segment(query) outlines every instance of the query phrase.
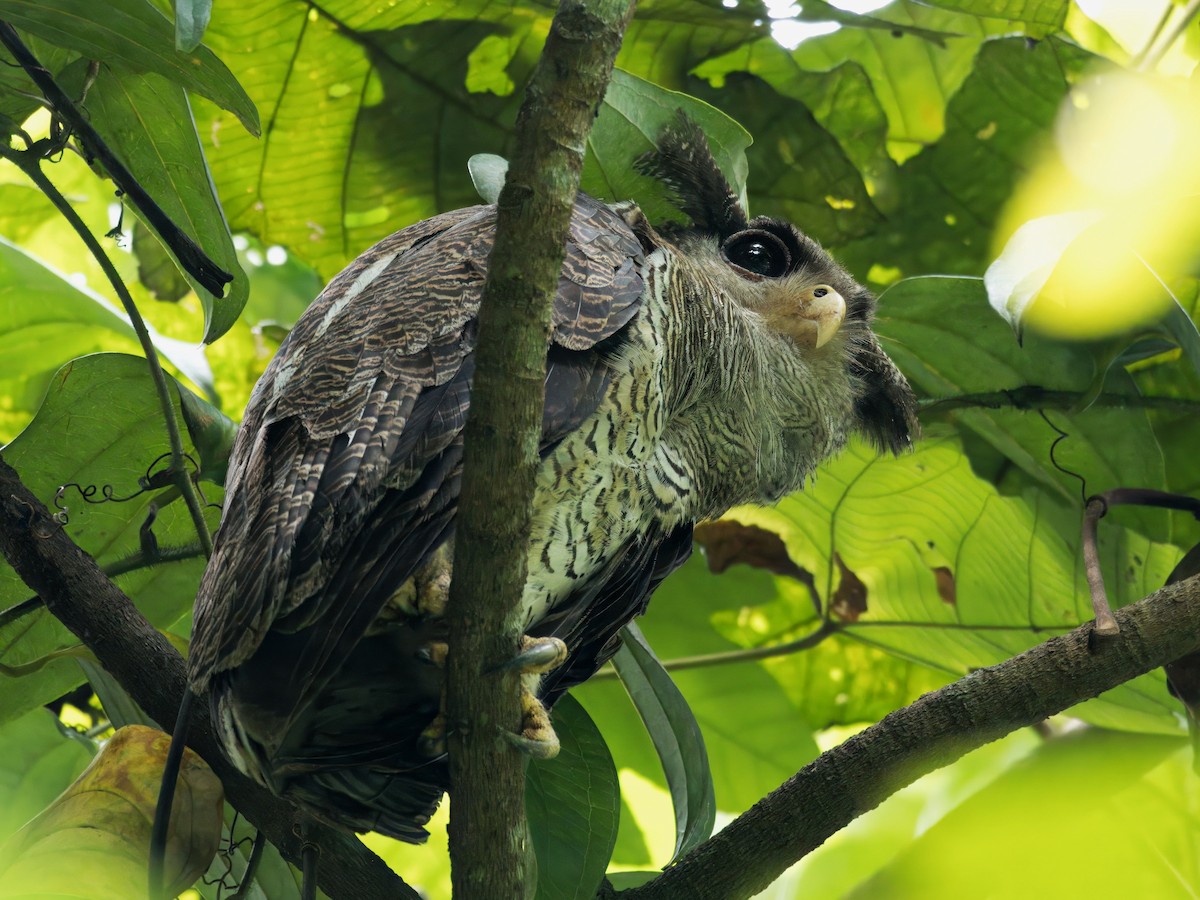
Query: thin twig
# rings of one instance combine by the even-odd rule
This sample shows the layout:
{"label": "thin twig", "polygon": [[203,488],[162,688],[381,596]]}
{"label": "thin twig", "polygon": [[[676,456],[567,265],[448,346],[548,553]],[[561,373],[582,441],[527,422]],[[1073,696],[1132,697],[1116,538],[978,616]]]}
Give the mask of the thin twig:
{"label": "thin twig", "polygon": [[[966,408],[1004,409],[1009,408],[1025,411],[1044,409],[1073,410],[1088,394],[1084,392],[1046,389],[1035,385],[1025,385],[1017,388],[923,399],[918,402],[922,417],[935,416]],[[1094,398],[1093,404],[1101,407],[1150,409],[1192,414],[1200,413],[1200,401],[1189,399],[1109,393],[1101,393]]]}
{"label": "thin twig", "polygon": [[1177,7],[1173,4],[1168,4],[1153,33],[1142,50],[1132,62],[1132,68],[1141,71],[1148,71],[1154,69],[1192,21],[1200,7],[1200,0],[1191,0],[1175,19],[1174,23],[1165,37],[1160,39],[1172,14]]}
{"label": "thin twig", "polygon": [[41,168],[40,160],[8,147],[0,146],[0,156],[14,163],[28,176],[73,228],[102,269],[123,306],[143,350],[163,414],[171,456],[171,470],[189,511],[201,546],[206,557],[212,556],[211,536],[203,514],[203,505],[197,489],[189,476],[179,423],[174,408],[166,375],[147,327],[129,291],[103,248],[82,219]]}

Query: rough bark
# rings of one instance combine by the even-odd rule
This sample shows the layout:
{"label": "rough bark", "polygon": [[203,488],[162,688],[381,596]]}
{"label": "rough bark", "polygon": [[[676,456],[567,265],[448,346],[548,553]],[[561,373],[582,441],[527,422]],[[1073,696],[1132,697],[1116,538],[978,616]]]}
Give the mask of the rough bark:
{"label": "rough bark", "polygon": [[620,893],[621,900],[669,900],[675,898],[737,900],[755,895],[844,826],[919,777],[1017,729],[1031,725],[1193,651],[1200,643],[1200,577],[1169,586],[1115,613],[1121,633],[1100,639],[1089,623],[1000,664],[977,671],[897,711],[814,761],[705,843],[648,884]]}
{"label": "rough bark", "polygon": [[457,516],[454,575],[448,612],[450,623],[447,700],[452,794],[450,841],[454,895],[473,900],[510,900],[525,896],[527,846],[524,807],[524,760],[501,733],[520,731],[516,673],[486,674],[515,655],[524,623],[518,612],[526,576],[525,548],[528,544],[544,395],[545,364],[552,301],[558,282],[570,214],[578,188],[587,136],[608,84],[613,63],[633,7],[631,0],[562,0],[517,120],[515,152],[498,205],[497,231],[482,301],[471,407],[466,431],[462,498]]}
{"label": "rough bark", "polygon": [[[170,731],[186,685],[184,660],[164,636],[150,625],[125,594],[103,574],[93,559],[76,546],[0,455],[0,550],[24,582],[42,598],[50,612],[92,650],[101,664],[154,719]],[[289,862],[300,866],[302,843],[295,826],[299,822],[295,809],[237,772],[220,751],[209,716],[207,698],[202,697],[194,704],[188,745],[198,752],[220,777],[230,803],[265,834]],[[308,838],[320,847],[319,886],[334,900],[418,900],[418,895],[351,834],[312,822]]]}

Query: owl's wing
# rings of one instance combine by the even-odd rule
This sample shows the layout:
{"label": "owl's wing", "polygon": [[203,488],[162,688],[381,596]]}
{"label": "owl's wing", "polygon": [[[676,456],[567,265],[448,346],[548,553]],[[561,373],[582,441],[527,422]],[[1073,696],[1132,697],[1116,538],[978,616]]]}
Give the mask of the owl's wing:
{"label": "owl's wing", "polygon": [[[450,534],[458,500],[463,428],[469,401],[478,306],[494,234],[494,207],[477,207],[448,213],[409,227],[375,245],[338,276],[304,314],[255,388],[232,454],[223,516],[213,556],[200,584],[189,663],[191,685],[202,690],[216,673],[242,665],[273,634],[293,658],[274,660],[274,707],[283,717],[333,673],[390,596]],[[553,315],[542,442],[544,452],[590,415],[601,401],[610,376],[597,345],[618,334],[640,307],[642,247],[623,221],[602,204],[581,194],[574,209]]]}

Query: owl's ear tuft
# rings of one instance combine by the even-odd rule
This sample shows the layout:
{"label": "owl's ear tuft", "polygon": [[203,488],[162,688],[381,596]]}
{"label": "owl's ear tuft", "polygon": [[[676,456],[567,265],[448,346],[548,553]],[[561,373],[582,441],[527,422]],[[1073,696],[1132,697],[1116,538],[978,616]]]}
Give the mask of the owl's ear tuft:
{"label": "owl's ear tuft", "polygon": [[656,149],[645,154],[636,161],[635,166],[640,173],[657,179],[665,185],[679,209],[690,219],[696,228],[712,233],[723,239],[747,227],[747,215],[714,158],[703,130],[680,109],[673,121],[659,133]]}

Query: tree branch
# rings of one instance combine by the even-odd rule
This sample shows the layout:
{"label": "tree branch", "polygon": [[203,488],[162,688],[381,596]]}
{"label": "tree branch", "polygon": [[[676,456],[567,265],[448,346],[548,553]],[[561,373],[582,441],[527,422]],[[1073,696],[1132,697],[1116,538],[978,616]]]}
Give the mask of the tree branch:
{"label": "tree branch", "polygon": [[518,673],[485,674],[513,657],[526,624],[519,604],[526,578],[526,560],[544,400],[545,365],[551,315],[588,134],[607,87],[613,63],[633,7],[631,0],[562,0],[517,119],[515,153],[499,200],[495,239],[481,305],[475,375],[466,434],[462,495],[457,517],[454,573],[447,616],[450,622],[447,690],[452,796],[450,839],[453,890],[456,897],[507,900],[525,895],[526,830],[524,808],[524,761],[500,732],[519,732]]}
{"label": "tree branch", "polygon": [[1194,651],[1200,643],[1200,577],[1168,586],[1115,613],[1121,634],[1108,638],[1095,638],[1091,623],[1047,641],[1006,662],[977,671],[897,711],[814,761],[737,819],[648,884],[621,893],[622,900],[664,900],[681,897],[728,900],[751,897],[859,815],[868,812],[901,787],[983,745],[1043,719]]}
{"label": "tree branch", "polygon": [[[38,499],[21,482],[16,472],[0,457],[0,550],[25,583],[44,600],[49,610],[86,645],[136,702],[159,723],[171,724],[186,687],[184,662],[166,638],[149,624],[124,593],[105,577],[93,559],[74,544]],[[206,697],[200,697],[194,706],[189,742],[222,780],[229,801],[269,838],[292,864],[300,864],[302,843],[293,826],[298,822],[296,809],[238,773],[225,758],[214,735]],[[312,822],[310,836],[322,849],[319,877],[320,886],[333,900],[418,900],[418,896],[351,834]]]}

